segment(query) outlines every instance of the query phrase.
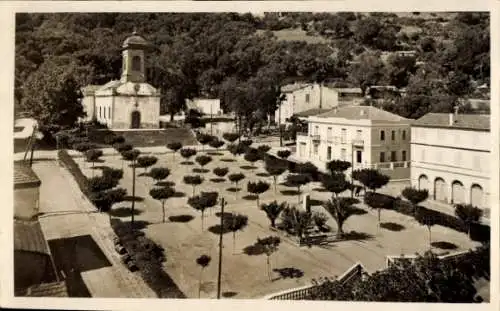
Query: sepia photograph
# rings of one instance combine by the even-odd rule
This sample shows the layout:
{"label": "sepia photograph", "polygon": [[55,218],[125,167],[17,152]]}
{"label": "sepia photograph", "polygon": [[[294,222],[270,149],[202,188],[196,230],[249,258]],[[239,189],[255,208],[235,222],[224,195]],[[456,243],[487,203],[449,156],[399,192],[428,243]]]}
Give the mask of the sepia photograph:
{"label": "sepia photograph", "polygon": [[297,12],[284,9],[280,12],[15,12],[13,98],[13,192],[13,269],[11,277],[15,297],[221,299],[376,302],[490,303],[490,224],[498,186],[492,187],[493,160],[491,113],[490,11],[438,11],[374,12],[351,11]]}

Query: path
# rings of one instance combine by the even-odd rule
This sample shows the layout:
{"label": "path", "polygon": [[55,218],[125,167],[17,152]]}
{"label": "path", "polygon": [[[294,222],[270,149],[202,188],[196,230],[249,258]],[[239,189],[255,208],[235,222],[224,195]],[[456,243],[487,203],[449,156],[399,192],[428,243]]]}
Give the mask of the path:
{"label": "path", "polygon": [[[73,254],[68,250],[59,253],[60,260],[67,261],[73,257],[81,257],[78,265],[73,263],[62,263],[67,266],[73,264],[73,268],[79,265],[89,265],[96,262],[95,253],[89,252],[81,242],[81,238],[90,235],[105,256],[102,261],[110,262],[111,266],[81,272],[81,276],[92,297],[129,297],[152,298],[157,297],[148,286],[143,282],[138,273],[131,273],[121,264],[119,256],[114,250],[112,240],[113,232],[109,225],[109,220],[107,214],[99,214],[83,196],[74,180],[65,169],[58,166],[55,161],[35,162],[33,168],[42,181],[40,199],[40,222],[47,241],[54,240],[52,243],[63,241],[55,239],[67,239],[75,244],[78,237],[80,243],[79,254]],[[66,277],[70,277],[67,272],[65,271]]]}

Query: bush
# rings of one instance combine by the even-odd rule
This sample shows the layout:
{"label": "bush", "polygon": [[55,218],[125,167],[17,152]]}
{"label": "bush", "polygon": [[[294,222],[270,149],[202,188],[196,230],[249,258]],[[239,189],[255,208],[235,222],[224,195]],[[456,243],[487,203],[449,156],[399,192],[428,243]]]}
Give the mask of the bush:
{"label": "bush", "polygon": [[220,140],[216,139],[214,139],[210,141],[209,144],[210,147],[217,149],[223,146],[224,144],[224,142]]}
{"label": "bush", "polygon": [[195,158],[196,162],[202,167],[203,167],[212,161],[212,158],[209,156],[205,155],[201,155]]}
{"label": "bush", "polygon": [[195,155],[196,155],[197,151],[195,149],[189,148],[184,148],[180,150],[180,153],[183,158],[188,159]]}
{"label": "bush", "polygon": [[91,149],[86,151],[85,152],[86,161],[88,162],[95,162],[103,155],[103,151],[99,149]]}
{"label": "bush", "polygon": [[214,174],[219,177],[223,177],[228,173],[229,169],[226,167],[216,167],[218,168],[214,168],[213,171]]}
{"label": "bush", "polygon": [[224,133],[223,136],[224,139],[231,143],[232,143],[237,140],[240,136],[238,133]]}
{"label": "bush", "polygon": [[270,149],[271,151],[271,147],[267,145],[261,145],[256,149],[261,153],[267,153]]}
{"label": "bush", "polygon": [[139,166],[146,169],[151,166],[157,163],[158,159],[156,157],[152,156],[142,156],[137,158],[137,162],[138,166]]}
{"label": "bush", "polygon": [[107,178],[119,180],[123,177],[123,170],[121,169],[115,169],[107,167],[105,167],[102,172],[104,177]]}
{"label": "bush", "polygon": [[73,149],[79,152],[84,153],[87,151],[95,148],[95,145],[91,143],[87,142],[82,142],[73,145]]}
{"label": "bush", "polygon": [[291,151],[289,150],[279,150],[277,153],[278,156],[283,159],[287,159],[291,154]]}
{"label": "bush", "polygon": [[167,143],[167,148],[173,151],[174,152],[176,152],[182,148],[182,144],[179,142],[173,142],[168,144]]}
{"label": "bush", "polygon": [[120,154],[126,151],[129,151],[133,149],[133,146],[131,144],[121,143],[114,143],[113,145],[114,149],[118,151]]}
{"label": "bush", "polygon": [[82,172],[78,165],[73,159],[67,152],[66,150],[58,150],[58,157],[62,164],[67,168],[70,173],[75,179],[81,191],[88,197],[89,193],[88,184],[86,176]]}

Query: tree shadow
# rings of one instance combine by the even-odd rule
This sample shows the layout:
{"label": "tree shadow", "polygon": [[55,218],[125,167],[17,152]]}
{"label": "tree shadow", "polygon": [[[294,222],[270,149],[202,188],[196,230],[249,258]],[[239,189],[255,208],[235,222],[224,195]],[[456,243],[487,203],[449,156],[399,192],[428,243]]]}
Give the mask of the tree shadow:
{"label": "tree shadow", "polygon": [[182,165],[194,165],[194,162],[190,161],[183,161],[179,163]]}
{"label": "tree shadow", "polygon": [[194,216],[186,214],[182,214],[184,215],[180,215],[170,216],[168,219],[172,222],[185,223],[189,222],[195,218]]}
{"label": "tree shadow", "polygon": [[226,180],[223,178],[213,178],[209,180],[212,182],[217,183],[225,182],[224,181]]}
{"label": "tree shadow", "polygon": [[144,198],[139,196],[135,196],[135,197],[130,195],[126,195],[123,200],[123,201],[130,202],[134,201],[137,202],[143,202],[144,200]]}
{"label": "tree shadow", "polygon": [[175,186],[175,182],[169,181],[160,181],[155,184],[156,186],[165,187],[171,187]]}
{"label": "tree shadow", "polygon": [[173,196],[175,198],[181,198],[186,197],[186,194],[183,192],[176,191]]}
{"label": "tree shadow", "polygon": [[227,298],[231,298],[237,295],[239,293],[231,291],[226,291],[228,292],[223,292],[222,295],[222,297]]}
{"label": "tree shadow", "polygon": [[221,212],[217,212],[214,214],[218,217],[222,217],[221,216],[225,218],[229,218],[233,216],[233,214],[229,212],[224,212],[223,216]]}
{"label": "tree shadow", "polygon": [[316,187],[318,188],[313,188],[313,191],[320,192],[330,192],[326,189],[321,187]]}
{"label": "tree shadow", "polygon": [[103,163],[106,161],[102,159],[98,159],[94,161],[89,161],[85,160],[86,163],[93,163],[91,162],[96,163]]}
{"label": "tree shadow", "polygon": [[368,213],[367,211],[361,208],[357,207],[353,207],[353,215],[364,215]]}
{"label": "tree shadow", "polygon": [[143,173],[140,173],[136,176],[141,177],[150,177],[150,174],[146,172],[141,172]]}
{"label": "tree shadow", "polygon": [[237,160],[233,159],[223,158],[224,159],[220,159],[219,161],[226,162],[234,162]]}
{"label": "tree shadow", "polygon": [[[117,217],[130,217],[132,214],[132,209],[129,207],[121,207],[117,208],[114,208],[108,211],[108,213],[110,216]],[[143,211],[138,209],[134,209],[134,215],[139,215],[143,213]]]}
{"label": "tree shadow", "polygon": [[263,172],[259,173],[256,173],[256,176],[263,177],[270,177],[271,175],[267,173]]}
{"label": "tree shadow", "polygon": [[341,241],[353,241],[351,240],[359,241],[372,240],[374,236],[370,234],[363,232],[349,231],[351,232],[345,233],[344,233],[341,239]]}
{"label": "tree shadow", "polygon": [[258,168],[255,166],[248,165],[244,165],[239,167],[242,169],[247,170],[253,170]]}
{"label": "tree shadow", "polygon": [[223,234],[230,233],[231,231],[229,228],[225,227],[221,227],[219,223],[218,225],[215,225],[208,228],[208,231],[214,234],[218,235],[222,233]]}
{"label": "tree shadow", "polygon": [[304,273],[302,270],[292,267],[287,267],[283,268],[274,268],[273,271],[278,273],[280,277],[277,279],[295,278],[299,278],[303,277]]}
{"label": "tree shadow", "polygon": [[380,224],[380,227],[387,230],[398,232],[403,230],[406,229],[405,226],[402,225],[397,223],[389,222],[385,222]]}
{"label": "tree shadow", "polygon": [[323,205],[325,201],[321,200],[314,199],[310,199],[309,201],[311,206],[321,206]]}
{"label": "tree shadow", "polygon": [[213,152],[208,152],[205,154],[212,156],[221,156],[224,154],[220,152],[215,152],[211,151]]}
{"label": "tree shadow", "polygon": [[250,245],[246,247],[243,249],[243,253],[250,256],[255,256],[264,254],[264,250],[262,247],[258,247],[260,246],[253,244],[255,245]]}
{"label": "tree shadow", "polygon": [[208,173],[209,171],[208,169],[198,168],[194,168],[192,171],[192,172],[197,173]]}
{"label": "tree shadow", "polygon": [[242,199],[254,201],[258,199],[258,196],[257,195],[249,194],[250,195],[246,195],[242,197]]}
{"label": "tree shadow", "polygon": [[296,190],[280,190],[280,193],[286,196],[295,196],[299,194],[300,193]]}
{"label": "tree shadow", "polygon": [[234,192],[238,192],[242,189],[241,188],[235,187],[229,187],[231,188],[227,188],[226,191],[236,193]]}
{"label": "tree shadow", "polygon": [[458,248],[459,247],[455,244],[450,242],[444,241],[438,241],[436,242],[432,242],[431,245],[433,247],[445,250],[454,250]]}

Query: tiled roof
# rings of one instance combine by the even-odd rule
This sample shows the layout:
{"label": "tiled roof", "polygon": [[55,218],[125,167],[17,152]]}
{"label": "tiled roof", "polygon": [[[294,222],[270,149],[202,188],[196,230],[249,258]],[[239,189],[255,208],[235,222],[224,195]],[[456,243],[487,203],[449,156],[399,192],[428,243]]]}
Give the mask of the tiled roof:
{"label": "tiled roof", "polygon": [[446,127],[463,129],[480,130],[490,130],[490,116],[482,114],[458,114],[454,116],[455,121],[453,125],[450,126],[449,123],[450,114],[444,113],[428,113],[419,119],[413,122],[412,125],[423,127]]}
{"label": "tiled roof", "polygon": [[314,116],[327,112],[331,110],[331,108],[326,109],[320,108],[315,108],[307,110],[295,114],[295,116],[300,117],[305,117]]}
{"label": "tiled roof", "polygon": [[19,162],[14,162],[14,188],[25,186],[39,186],[41,182],[40,180],[33,170],[28,165],[23,162],[17,161]]}
{"label": "tiled roof", "polygon": [[39,222],[37,221],[26,221],[14,220],[14,250],[27,251],[45,254],[50,255],[47,243]]}
{"label": "tiled roof", "polygon": [[320,114],[316,117],[323,118],[340,118],[352,120],[361,120],[363,119],[375,121],[396,122],[406,121],[410,122],[410,120],[383,110],[370,106],[345,106],[343,107],[334,108],[325,113]]}
{"label": "tiled roof", "polygon": [[68,297],[67,287],[65,282],[56,282],[52,283],[47,283],[36,285],[29,287],[26,293],[26,296],[33,297]]}
{"label": "tiled roof", "polygon": [[85,95],[93,94],[96,91],[102,87],[102,85],[92,85],[92,84],[81,88],[82,93]]}

